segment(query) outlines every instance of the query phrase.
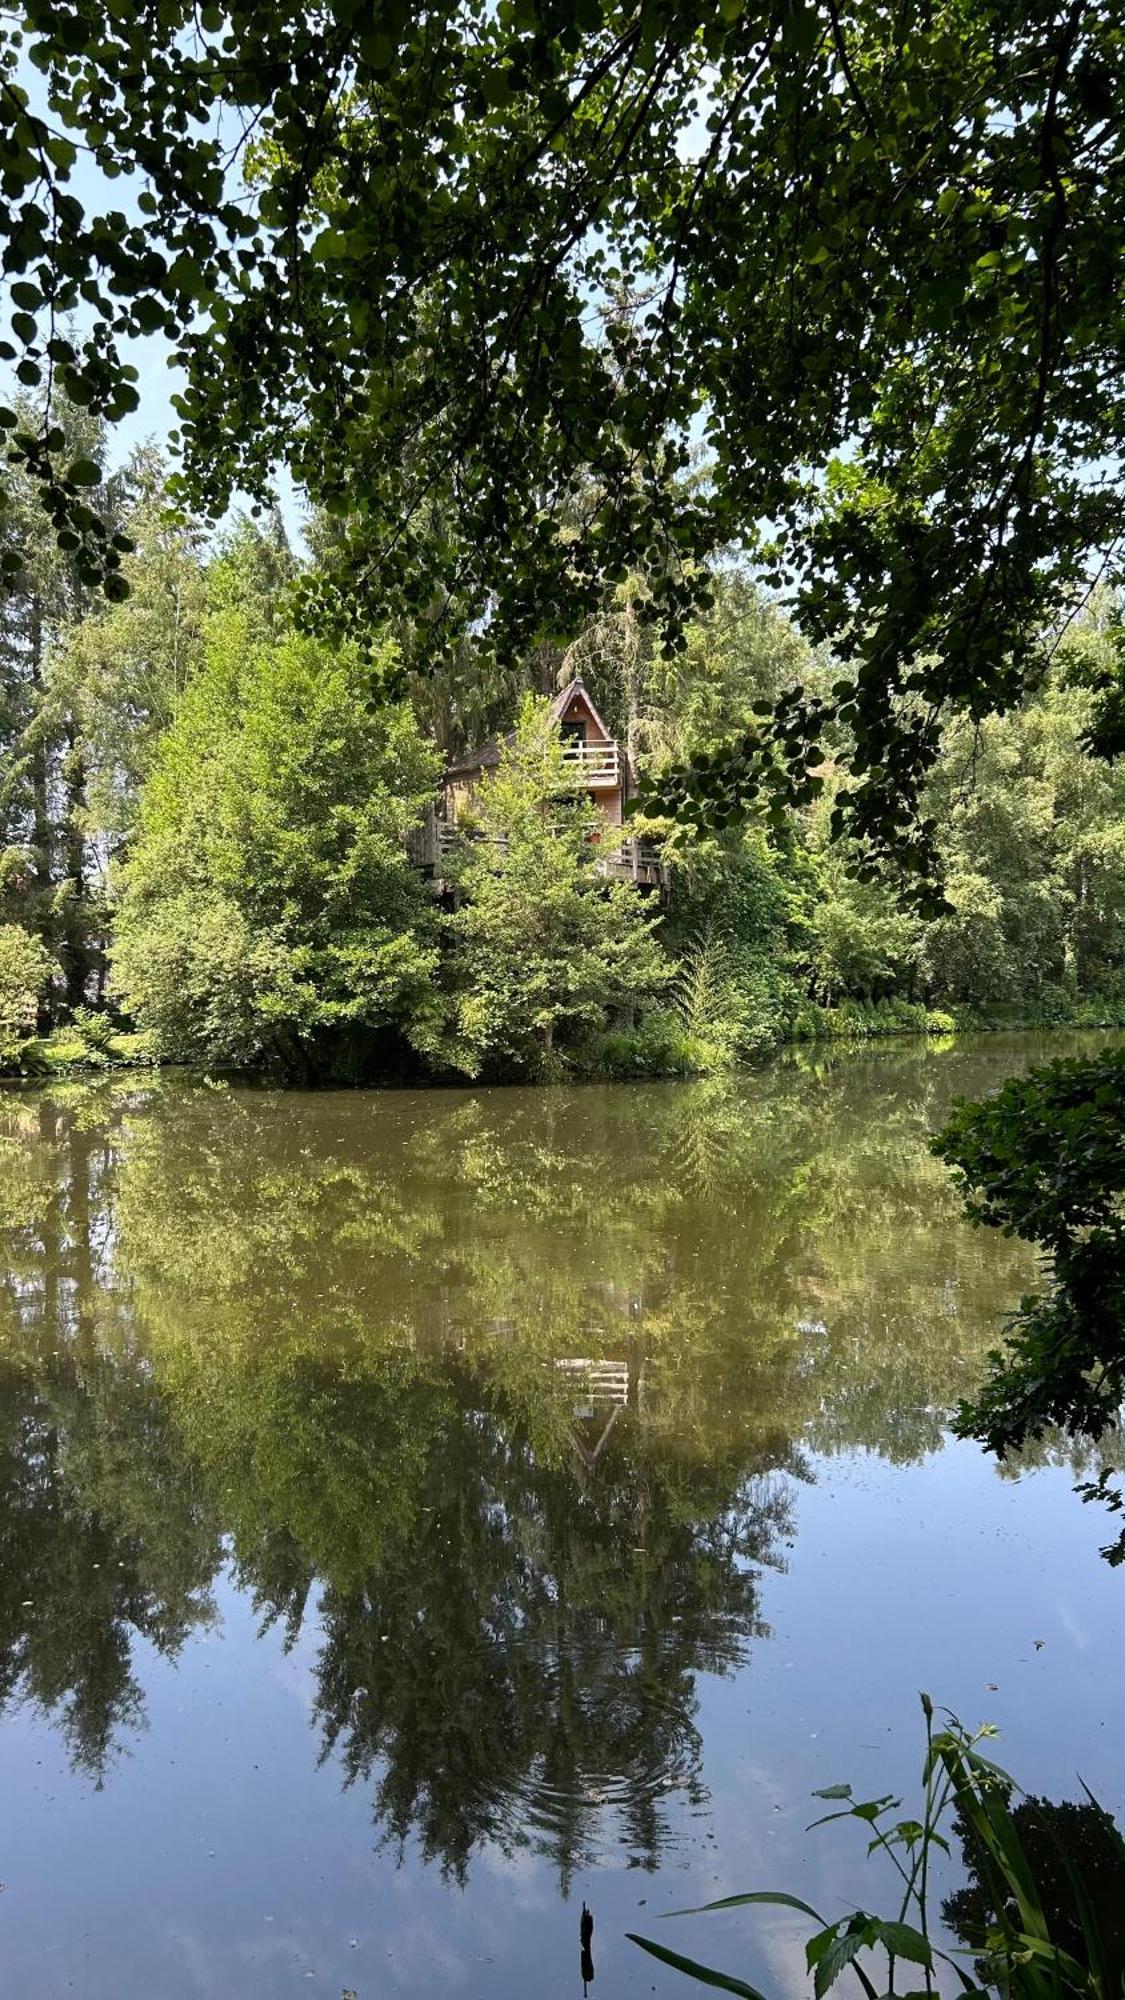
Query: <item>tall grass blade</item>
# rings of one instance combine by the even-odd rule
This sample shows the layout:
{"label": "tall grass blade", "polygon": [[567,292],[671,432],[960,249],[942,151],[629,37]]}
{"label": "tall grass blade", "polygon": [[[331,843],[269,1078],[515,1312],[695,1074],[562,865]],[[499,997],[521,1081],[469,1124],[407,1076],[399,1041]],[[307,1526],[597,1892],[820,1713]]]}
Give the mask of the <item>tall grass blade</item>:
{"label": "tall grass blade", "polygon": [[731,1975],[720,1972],[636,1934],[627,1933],[628,1939],[660,1961],[706,1985],[740,1996],[745,2000],[766,2000],[759,1990]]}

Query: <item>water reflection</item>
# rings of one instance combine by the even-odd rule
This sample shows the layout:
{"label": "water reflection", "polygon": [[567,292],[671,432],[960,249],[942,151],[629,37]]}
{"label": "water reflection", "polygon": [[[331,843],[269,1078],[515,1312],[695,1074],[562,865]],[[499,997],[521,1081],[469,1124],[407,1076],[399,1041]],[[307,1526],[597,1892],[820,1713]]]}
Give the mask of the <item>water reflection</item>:
{"label": "water reflection", "polygon": [[751,1083],[580,1091],[304,1096],[117,1079],[5,1096],[0,1107],[0,1194],[5,1274],[0,1302],[0,1701],[33,1700],[58,1720],[75,1763],[100,1783],[144,1716],[142,1640],[170,1656],[215,1615],[211,1593],[224,1564],[287,1643],[315,1630],[313,1715],[322,1755],[371,1792],[379,1840],[408,1841],[459,1880],[482,1843],[548,1854],[565,1886],[611,1840],[640,1868],[656,1867],[671,1836],[670,1803],[701,1800],[696,1677],[732,1671],[768,1634],[760,1613],[760,1571],[785,1561],[796,1481],[809,1477],[810,1455],[860,1447],[903,1462],[938,1448],[946,1411],[972,1377],[995,1314],[1028,1275],[1020,1247],[971,1235],[925,1142],[949,1095],[940,1061],[885,1057],[840,1072],[795,1066]]}
{"label": "water reflection", "polygon": [[[1012,1822],[1046,1920],[1047,1932],[1054,1945],[1084,1963],[1089,1953],[1089,1927],[1097,1937],[1104,1963],[1103,1991],[1108,1994],[1120,1993],[1125,1976],[1125,1865],[1120,1836],[1111,1818],[1094,1799],[1071,1801],[1031,1795],[1011,1802]],[[995,1865],[972,1828],[960,1815],[954,1822],[968,1883],[942,1902],[943,1921],[968,1950],[982,1952],[1007,1911],[996,1908],[1003,1895]],[[983,1984],[989,1968],[983,1958],[976,1963]]]}

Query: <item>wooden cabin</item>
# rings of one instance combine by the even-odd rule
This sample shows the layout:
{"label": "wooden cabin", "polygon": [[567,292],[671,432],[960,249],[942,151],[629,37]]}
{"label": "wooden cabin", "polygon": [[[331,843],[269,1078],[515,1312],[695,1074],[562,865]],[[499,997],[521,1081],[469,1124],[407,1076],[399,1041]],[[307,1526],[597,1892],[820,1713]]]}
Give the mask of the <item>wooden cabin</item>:
{"label": "wooden cabin", "polygon": [[[598,870],[608,878],[633,882],[639,888],[661,892],[666,888],[666,871],[651,844],[624,834],[624,807],[635,779],[623,746],[611,735],[581,677],[575,677],[553,698],[551,712],[561,737],[566,760],[574,766],[576,791],[585,790],[607,826]],[[438,798],[415,844],[414,858],[440,891],[444,887],[442,861],[477,789],[500,762],[503,748],[514,741],[514,731],[450,765],[442,776]]]}

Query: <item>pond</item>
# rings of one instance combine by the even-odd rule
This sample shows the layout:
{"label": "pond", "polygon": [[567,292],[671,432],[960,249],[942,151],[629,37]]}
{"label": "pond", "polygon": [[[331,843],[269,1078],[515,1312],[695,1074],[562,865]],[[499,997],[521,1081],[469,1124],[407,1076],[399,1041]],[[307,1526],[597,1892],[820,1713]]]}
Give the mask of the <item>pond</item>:
{"label": "pond", "polygon": [[[999,1753],[1031,1790],[1074,1798],[1084,1777],[1114,1812],[1125,1808],[1125,1578],[1098,1558],[1108,1523],[1073,1494],[1074,1470],[1056,1449],[1005,1472],[947,1433],[947,1416],[1034,1270],[1024,1246],[969,1228],[927,1140],[957,1093],[980,1094],[1032,1060],[1085,1043],[1023,1038],[798,1059],[734,1081],[533,1091],[288,1093],[134,1074],[5,1091],[0,1100],[0,1199],[5,1271],[0,1340],[0,1970],[21,2000],[187,2000],[187,1996],[573,1995],[579,1990],[578,1911],[593,1909],[597,1992],[689,1996],[695,1990],[624,1940],[669,1909],[749,1887],[791,1888],[835,1909],[874,1893],[854,1827],[807,1833],[813,1788],[850,1778],[865,1795],[915,1789],[923,1741],[917,1691],[1003,1730]],[[801,1922],[740,1914],[663,1927],[662,1937],[783,1995],[801,1989]]]}

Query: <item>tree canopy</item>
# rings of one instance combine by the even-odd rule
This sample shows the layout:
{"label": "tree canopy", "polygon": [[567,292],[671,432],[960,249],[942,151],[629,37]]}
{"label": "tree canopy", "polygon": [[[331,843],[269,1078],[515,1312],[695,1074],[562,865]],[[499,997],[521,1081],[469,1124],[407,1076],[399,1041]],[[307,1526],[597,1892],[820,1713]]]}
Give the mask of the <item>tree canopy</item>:
{"label": "tree canopy", "polygon": [[[931,861],[917,793],[947,708],[977,716],[1010,703],[1035,667],[1043,634],[1120,538],[1124,309],[1114,278],[1122,252],[1122,23],[1108,0],[951,0],[890,8],[864,0],[675,5],[669,0],[445,0],[426,6],[167,5],[129,9],[30,3],[3,32],[3,257],[13,311],[4,352],[27,387],[54,380],[75,402],[112,419],[137,403],[128,338],[160,331],[189,371],[180,409],[187,491],[220,510],[236,484],[263,496],[281,462],[344,524],[331,571],[309,595],[310,616],[402,605],[423,622],[428,644],[484,611],[510,638],[573,627],[627,567],[646,576],[670,638],[703,583],[699,559],[734,540],[759,537],[773,575],[795,582],[807,635],[832,639],[842,671],[829,696],[810,702],[798,688],[708,776],[721,805],[763,781],[807,792],[828,717],[842,715],[856,742],[852,781],[837,800],[840,822],[911,862],[923,885]],[[83,578],[121,590],[122,541],[89,500],[98,464],[10,413],[11,454],[34,474]],[[80,145],[126,206],[79,201],[72,187]],[[1092,737],[1115,743],[1121,710],[1112,685]],[[685,480],[696,442],[706,447],[706,477]]]}

